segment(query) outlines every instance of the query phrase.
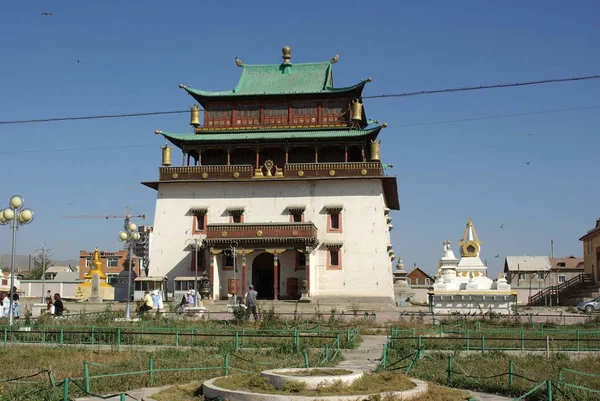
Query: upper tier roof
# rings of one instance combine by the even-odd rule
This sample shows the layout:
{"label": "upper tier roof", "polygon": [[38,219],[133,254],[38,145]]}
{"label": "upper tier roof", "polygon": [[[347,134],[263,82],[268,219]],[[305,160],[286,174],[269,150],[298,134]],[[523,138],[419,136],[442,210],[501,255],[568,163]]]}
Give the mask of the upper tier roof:
{"label": "upper tier roof", "polygon": [[326,62],[293,64],[289,63],[257,65],[242,65],[242,74],[238,83],[233,90],[223,91],[206,91],[192,88],[188,86],[180,85],[200,103],[207,99],[249,96],[272,96],[308,94],[331,94],[356,91],[355,97],[360,97],[365,84],[370,82],[370,78],[362,81],[353,86],[336,88],[333,85],[332,62]]}
{"label": "upper tier roof", "polygon": [[348,128],[340,129],[282,129],[278,130],[270,129],[240,130],[209,132],[198,134],[171,133],[160,131],[155,132],[164,137],[176,146],[180,147],[185,143],[209,143],[247,141],[255,141],[259,140],[266,141],[272,140],[327,139],[357,138],[370,136],[375,138],[383,126],[375,126],[375,127],[364,129],[352,129]]}

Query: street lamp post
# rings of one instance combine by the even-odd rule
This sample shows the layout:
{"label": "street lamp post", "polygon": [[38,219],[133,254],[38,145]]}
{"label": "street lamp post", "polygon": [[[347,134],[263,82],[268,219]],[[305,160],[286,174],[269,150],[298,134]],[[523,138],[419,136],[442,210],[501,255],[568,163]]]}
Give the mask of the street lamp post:
{"label": "street lamp post", "polygon": [[130,306],[131,298],[132,294],[131,290],[132,272],[132,252],[133,246],[137,243],[142,243],[145,241],[137,230],[137,227],[135,223],[129,222],[129,219],[127,217],[124,224],[124,230],[120,232],[118,237],[121,242],[125,243],[128,249],[129,265],[127,293],[126,319],[131,319]]}
{"label": "street lamp post", "polygon": [[46,263],[47,259],[51,257],[52,256],[54,251],[48,248],[47,247],[45,243],[44,243],[41,249],[36,250],[36,256],[42,258],[42,288],[41,303],[45,303],[45,279]]}
{"label": "street lamp post", "polygon": [[14,313],[13,309],[14,297],[14,286],[16,242],[16,233],[19,226],[28,224],[32,222],[34,217],[34,214],[32,210],[27,208],[23,208],[24,204],[23,197],[16,195],[10,198],[9,207],[0,211],[0,224],[5,225],[11,222],[12,233],[13,231],[12,240],[11,275],[10,288],[9,325],[13,325],[13,317]]}
{"label": "street lamp post", "polygon": [[187,244],[193,248],[195,253],[194,280],[194,306],[197,307],[199,306],[198,291],[197,283],[198,281],[198,250],[203,249],[206,245],[206,240],[199,238],[194,238],[186,241]]}
{"label": "street lamp post", "polygon": [[233,270],[234,286],[233,297],[232,302],[233,300],[233,305],[237,305],[237,291],[238,287],[237,282],[237,277],[236,272],[237,274],[236,255],[237,251],[241,250],[243,253],[244,249],[243,248],[239,248],[239,244],[237,241],[233,241],[230,245],[228,252],[232,257],[233,261],[233,265],[234,269]]}

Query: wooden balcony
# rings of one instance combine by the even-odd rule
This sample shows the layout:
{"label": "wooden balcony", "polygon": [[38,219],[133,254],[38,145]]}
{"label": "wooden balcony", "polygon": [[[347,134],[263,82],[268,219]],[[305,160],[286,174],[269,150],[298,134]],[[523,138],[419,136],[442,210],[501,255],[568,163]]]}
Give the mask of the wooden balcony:
{"label": "wooden balcony", "polygon": [[257,168],[251,165],[223,165],[168,167],[161,167],[159,171],[160,181],[191,181],[233,180],[280,179],[326,178],[349,177],[384,177],[383,165],[379,162],[337,162],[335,163],[289,163],[281,167],[277,166],[261,166]]}
{"label": "wooden balcony", "polygon": [[310,222],[302,223],[245,223],[211,224],[207,224],[207,234],[206,239],[211,246],[225,245],[229,246],[230,243],[235,241],[241,246],[250,246],[259,244],[290,245],[300,245],[304,246],[312,244],[316,242],[317,232],[316,226]]}

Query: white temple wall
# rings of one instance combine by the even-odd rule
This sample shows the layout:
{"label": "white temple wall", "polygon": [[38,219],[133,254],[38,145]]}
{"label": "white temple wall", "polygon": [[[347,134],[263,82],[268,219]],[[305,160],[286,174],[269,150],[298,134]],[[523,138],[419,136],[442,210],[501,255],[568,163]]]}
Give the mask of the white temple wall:
{"label": "white temple wall", "polygon": [[[228,207],[244,207],[244,223],[289,222],[290,218],[287,208],[291,206],[305,206],[304,221],[313,222],[317,228],[320,245],[311,256],[310,292],[312,297],[342,297],[350,299],[364,297],[393,300],[392,263],[388,255],[389,231],[384,211],[385,205],[380,179],[307,180],[303,181],[271,180],[241,182],[161,183],[158,190],[149,270],[151,275],[168,275],[169,279],[190,274],[190,252],[185,243],[189,239],[198,235],[192,235],[192,217],[189,212],[190,207],[208,207],[207,223],[229,223]],[[327,213],[325,206],[342,205],[342,233],[326,233]],[[323,244],[342,242],[342,270],[330,270],[326,269],[327,249]],[[215,290],[226,291],[229,272],[224,272],[215,265]],[[304,271],[290,272],[285,267],[280,270],[280,285],[285,286],[285,280],[292,276],[303,277]],[[248,276],[250,280],[252,255],[247,256]],[[288,251],[283,255],[284,264],[294,264],[286,260]]]}

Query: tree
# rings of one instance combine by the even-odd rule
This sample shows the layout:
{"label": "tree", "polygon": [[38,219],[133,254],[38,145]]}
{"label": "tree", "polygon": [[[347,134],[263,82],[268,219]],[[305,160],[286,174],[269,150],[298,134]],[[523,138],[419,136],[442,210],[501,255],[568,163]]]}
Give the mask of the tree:
{"label": "tree", "polygon": [[[44,272],[44,260],[43,255],[39,254],[34,256],[33,261],[33,267],[31,271],[31,279],[36,280],[41,280]],[[53,266],[53,262],[47,257],[45,259],[45,267],[46,271],[49,267]]]}

